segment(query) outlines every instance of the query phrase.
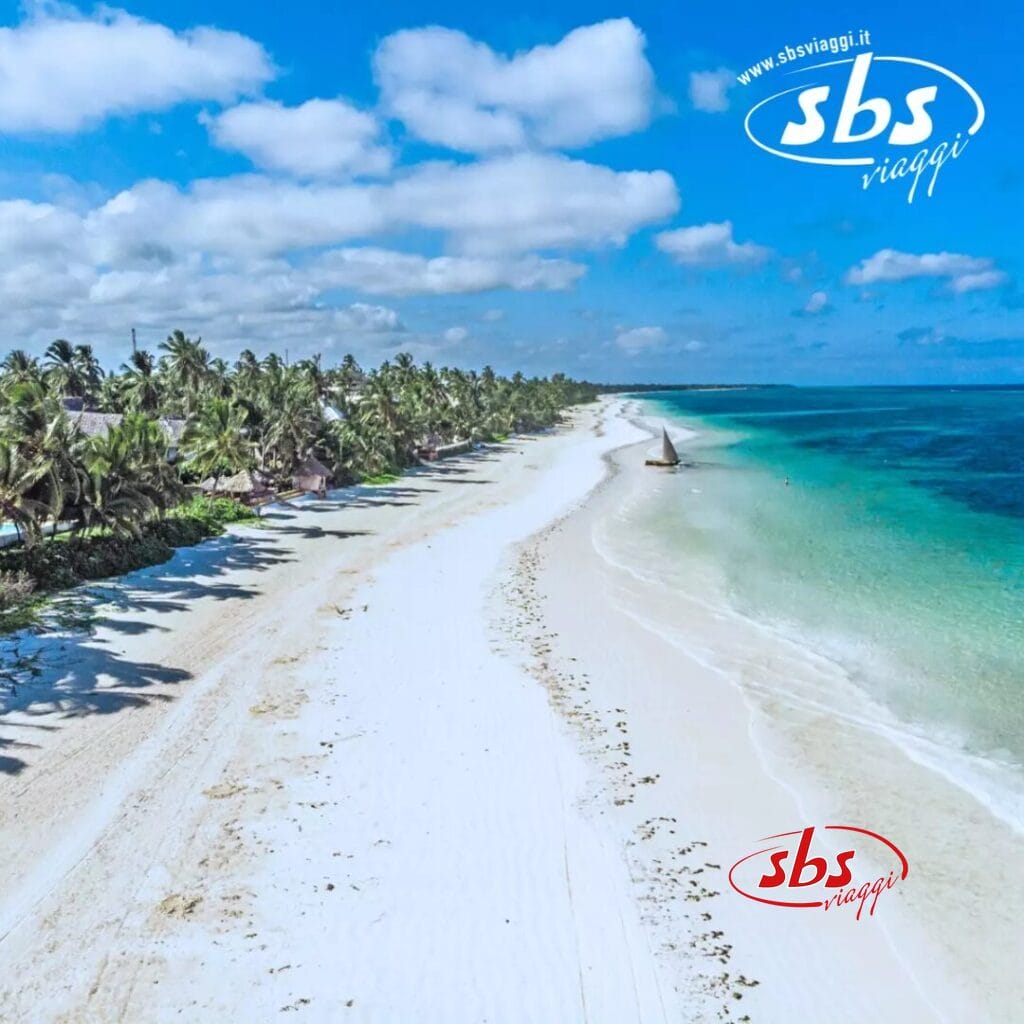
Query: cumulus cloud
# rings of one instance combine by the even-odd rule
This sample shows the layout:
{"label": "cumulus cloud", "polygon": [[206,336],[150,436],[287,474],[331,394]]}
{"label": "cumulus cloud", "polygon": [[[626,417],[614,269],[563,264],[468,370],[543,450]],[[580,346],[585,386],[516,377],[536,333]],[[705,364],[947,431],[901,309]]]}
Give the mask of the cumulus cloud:
{"label": "cumulus cloud", "polygon": [[798,314],[808,316],[818,316],[831,312],[833,308],[829,301],[827,293],[823,291],[819,290],[811,294],[802,310],[798,311]]}
{"label": "cumulus cloud", "polygon": [[384,39],[373,56],[375,73],[385,107],[419,138],[468,153],[531,147],[575,147],[642,129],[649,121],[654,89],[653,73],[644,55],[645,37],[629,19],[621,18],[575,29],[554,45],[540,46],[508,57],[458,31],[436,27],[400,31]]}
{"label": "cumulus cloud", "polygon": [[449,232],[463,250],[479,253],[586,246],[622,245],[639,227],[667,219],[679,206],[674,180],[664,171],[620,171],[556,155],[520,154],[469,165],[430,164],[394,184],[388,208],[396,221]]}
{"label": "cumulus cloud", "polygon": [[[89,210],[23,200],[0,201],[0,303],[7,312],[5,330],[25,342],[63,334],[107,338],[116,324],[198,326],[204,336],[245,341],[261,329],[284,344],[291,330],[321,332],[327,341],[348,329],[369,329],[369,322],[332,312],[332,293],[342,289],[373,295],[466,294],[502,288],[556,290],[570,289],[586,270],[582,263],[528,251],[532,248],[615,245],[624,241],[636,228],[673,210],[677,202],[673,180],[666,174],[622,173],[561,157],[525,154],[472,166],[430,165],[383,184],[278,181],[255,175],[200,181],[183,188],[161,181],[144,181]],[[454,254],[434,257],[343,243],[405,229],[439,232]]]}
{"label": "cumulus cloud", "polygon": [[939,278],[947,280],[950,288],[957,293],[997,287],[1006,280],[1006,275],[997,269],[993,259],[946,252],[931,254],[912,254],[884,248],[849,270],[845,277],[846,284],[869,285],[881,282],[897,282],[920,278]]}
{"label": "cumulus cloud", "polygon": [[670,217],[679,204],[673,179],[665,172],[622,172],[554,155],[520,154],[469,165],[425,164],[387,184],[343,184],[284,182],[255,175],[197,181],[184,191],[166,182],[145,180],[88,214],[87,229],[109,249],[108,260],[122,259],[156,243],[170,249],[199,247],[212,252],[266,256],[294,249],[331,245],[402,229],[423,229],[445,233],[452,247],[466,254],[491,255],[540,249],[621,245],[638,228]]}
{"label": "cumulus cloud", "polygon": [[733,239],[733,224],[729,221],[682,228],[660,233],[656,238],[656,246],[680,264],[691,266],[713,266],[755,264],[763,262],[772,254],[770,249],[750,242],[738,243]]}
{"label": "cumulus cloud", "polygon": [[180,32],[115,9],[99,8],[95,15],[87,17],[66,6],[42,8],[15,27],[0,28],[0,132],[75,132],[108,116],[166,109],[181,102],[208,100],[227,102],[255,91],[275,76],[273,64],[261,45],[240,34],[202,26]]}
{"label": "cumulus cloud", "polygon": [[950,282],[951,289],[957,293],[964,293],[979,290],[985,290],[997,287],[1007,281],[1007,276],[1004,272],[994,269],[975,273],[967,273],[956,276]]}
{"label": "cumulus cloud", "polygon": [[735,72],[721,66],[715,71],[692,71],[689,76],[689,97],[695,109],[711,113],[727,111],[729,104],[728,91],[736,85]]}
{"label": "cumulus cloud", "polygon": [[444,341],[451,344],[456,344],[466,340],[469,336],[469,332],[464,326],[453,326],[444,331],[443,336]]}
{"label": "cumulus cloud", "polygon": [[200,254],[193,254],[169,264],[110,269],[78,259],[70,264],[40,256],[30,261],[15,261],[0,253],[0,301],[5,311],[5,329],[23,345],[44,346],[57,335],[103,342],[117,325],[126,334],[128,326],[136,326],[144,343],[155,344],[174,326],[205,336],[224,352],[259,343],[329,346],[390,335],[405,330],[397,312],[385,305],[331,302],[315,273],[282,260],[227,262],[212,269]]}
{"label": "cumulus cloud", "polygon": [[[42,344],[60,335],[101,343],[133,326],[160,334],[177,325],[229,347],[264,339],[278,345],[333,342],[354,336],[383,338],[404,329],[396,310],[352,301],[352,297],[469,294],[499,289],[556,291],[572,288],[587,268],[569,253],[623,245],[638,229],[664,222],[679,210],[675,182],[665,171],[621,171],[540,149],[582,143],[640,128],[649,118],[653,79],[643,54],[644,36],[626,19],[576,30],[555,45],[505,57],[458,34],[431,29],[386,39],[377,56],[377,73],[387,85],[387,104],[404,105],[423,90],[489,122],[513,125],[510,146],[484,131],[474,162],[435,161],[394,169],[379,120],[342,99],[313,99],[295,106],[251,97],[276,73],[262,46],[242,36],[205,27],[180,32],[106,7],[89,16],[50,4],[0,35],[0,131],[76,131],[109,116],[205,100],[228,108],[202,117],[215,144],[247,155],[262,171],[182,183],[148,178],[112,196],[98,188],[54,176],[39,181],[50,201],[0,200],[0,300],[6,333],[20,344]],[[381,240],[399,235],[422,239],[441,256],[396,251]],[[436,62],[449,43],[475,55],[464,68]],[[457,117],[443,131],[460,131]]]}
{"label": "cumulus cloud", "polygon": [[383,332],[387,333],[400,331],[404,329],[399,316],[397,312],[391,308],[363,303],[354,303],[347,307],[339,309],[337,313],[348,325],[351,329],[364,332]]}
{"label": "cumulus cloud", "polygon": [[[314,266],[316,277],[327,286],[352,288],[366,294],[398,296],[478,293],[503,288],[519,291],[538,290],[558,291],[570,289],[586,271],[584,265],[561,259],[544,259],[535,256],[507,259],[494,259],[444,256],[434,258],[371,247],[333,249],[323,255]],[[501,319],[501,311],[488,311],[483,319]]]}
{"label": "cumulus cloud", "polygon": [[206,336],[245,343],[259,337],[297,341],[306,336],[311,341],[402,330],[397,313],[387,307],[359,303],[339,305],[335,294],[342,290],[374,295],[468,294],[502,288],[560,290],[572,287],[586,270],[580,263],[531,255],[491,257],[430,257],[371,247],[341,247],[306,256],[301,253],[267,258],[244,252],[214,253],[191,238],[188,246],[159,232],[159,215],[174,216],[175,208],[148,211],[141,224],[153,233],[110,222],[108,216],[133,216],[133,202],[114,203],[114,214],[80,213],[50,204],[13,200],[0,201],[0,300],[6,332],[21,343],[46,343],[58,334],[102,340],[123,325],[193,328]]}
{"label": "cumulus cloud", "polygon": [[215,143],[222,148],[242,152],[260,167],[301,176],[326,177],[383,174],[391,168],[391,152],[379,142],[380,126],[374,117],[342,100],[313,99],[293,108],[269,101],[246,103],[233,107],[214,117],[203,118]]}
{"label": "cumulus cloud", "polygon": [[620,328],[614,341],[627,355],[636,355],[643,351],[662,346],[667,338],[665,330],[659,326],[645,326],[628,329]]}

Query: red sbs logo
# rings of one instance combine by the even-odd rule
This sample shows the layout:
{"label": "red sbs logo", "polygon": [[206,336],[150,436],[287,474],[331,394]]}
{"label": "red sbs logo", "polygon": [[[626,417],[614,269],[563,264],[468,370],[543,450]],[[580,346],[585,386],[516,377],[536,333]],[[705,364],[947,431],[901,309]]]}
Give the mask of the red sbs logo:
{"label": "red sbs logo", "polygon": [[[815,826],[766,837],[760,842],[773,843],[743,857],[730,868],[728,878],[733,889],[748,899],[772,906],[790,908],[822,908],[826,911],[856,904],[855,920],[860,920],[864,910],[873,915],[880,896],[907,877],[909,867],[906,857],[894,843],[873,831],[849,825],[826,825],[820,829],[839,842],[841,850],[832,856],[813,850]],[[888,873],[866,878],[856,871],[869,856],[873,864],[886,868]]]}

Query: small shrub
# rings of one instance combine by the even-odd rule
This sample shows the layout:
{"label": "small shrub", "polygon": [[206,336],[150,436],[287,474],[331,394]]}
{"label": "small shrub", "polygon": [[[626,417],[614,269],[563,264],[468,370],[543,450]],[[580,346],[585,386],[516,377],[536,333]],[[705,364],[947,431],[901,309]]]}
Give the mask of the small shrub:
{"label": "small shrub", "polygon": [[8,572],[0,571],[0,612],[6,612],[24,602],[31,596],[35,589],[35,582],[28,573],[23,570],[15,572]]}
{"label": "small shrub", "polygon": [[206,525],[215,533],[219,533],[221,528],[228,523],[245,521],[254,518],[252,510],[239,502],[228,498],[212,498],[204,496],[196,496],[188,503],[173,510],[169,519],[191,519]]}

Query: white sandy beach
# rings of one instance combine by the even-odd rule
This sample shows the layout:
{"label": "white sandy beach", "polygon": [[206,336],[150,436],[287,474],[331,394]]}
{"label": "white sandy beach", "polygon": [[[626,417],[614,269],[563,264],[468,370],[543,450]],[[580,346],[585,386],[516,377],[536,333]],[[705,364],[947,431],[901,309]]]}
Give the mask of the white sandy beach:
{"label": "white sandy beach", "polygon": [[[385,487],[352,490],[271,512],[265,524],[178,554],[170,563],[97,587],[96,628],[44,639],[40,679],[20,689],[0,721],[1,1018],[4,1022],[335,1021],[441,1024],[614,1024],[680,1021],[1011,1022],[1014,1008],[1013,945],[1004,917],[989,925],[1002,945],[982,956],[986,921],[971,918],[969,898],[949,912],[961,935],[935,934],[917,902],[898,896],[868,923],[761,908],[729,891],[723,870],[758,837],[819,818],[828,801],[809,764],[805,790],[771,758],[756,710],[707,653],[750,640],[694,604],[707,651],[670,635],[653,591],[599,554],[601,525],[632,485],[628,468],[606,483],[606,454],[648,437],[623,414],[625,402],[608,400],[575,413],[572,426],[440,464]],[[682,885],[699,878],[689,899],[677,898]]]}

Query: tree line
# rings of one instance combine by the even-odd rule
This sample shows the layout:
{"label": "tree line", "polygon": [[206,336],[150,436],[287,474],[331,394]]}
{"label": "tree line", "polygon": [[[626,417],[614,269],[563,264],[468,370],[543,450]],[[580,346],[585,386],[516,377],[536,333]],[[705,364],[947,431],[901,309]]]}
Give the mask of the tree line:
{"label": "tree line", "polygon": [[[415,447],[429,437],[443,444],[457,439],[485,440],[553,425],[567,406],[595,398],[595,388],[557,373],[549,378],[502,377],[487,366],[478,372],[418,363],[406,353],[365,372],[350,354],[328,368],[319,355],[290,365],[274,353],[262,359],[244,350],[233,365],[212,356],[200,341],[175,330],[160,347],[159,355],[137,349],[117,371],[104,372],[91,347],[57,339],[39,359],[22,350],[12,350],[0,364],[0,522],[13,523],[29,547],[41,539],[46,523],[70,522],[76,531],[105,530],[121,536],[140,536],[142,527],[188,499],[190,485],[206,477],[222,478],[246,469],[260,471],[281,486],[310,455],[323,463],[340,483],[398,471],[414,462]],[[120,414],[121,420],[100,432],[84,431],[79,410]],[[176,460],[168,459],[170,423],[176,423]]]}

